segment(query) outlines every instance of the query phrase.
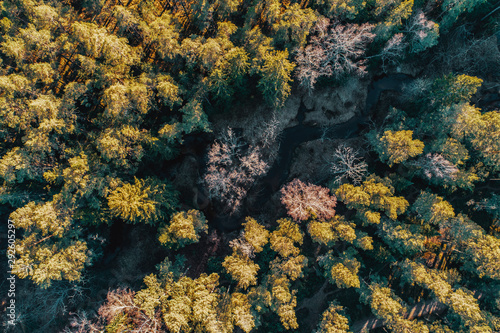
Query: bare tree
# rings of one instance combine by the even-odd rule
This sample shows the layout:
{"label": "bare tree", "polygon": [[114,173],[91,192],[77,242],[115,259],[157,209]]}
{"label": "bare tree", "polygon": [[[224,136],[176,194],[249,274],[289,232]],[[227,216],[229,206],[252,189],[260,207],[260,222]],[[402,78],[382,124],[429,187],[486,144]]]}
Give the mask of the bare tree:
{"label": "bare tree", "polygon": [[93,320],[88,317],[86,311],[80,311],[74,314],[70,321],[70,324],[64,329],[62,333],[99,333],[104,331],[103,324],[98,320]]}
{"label": "bare tree", "polygon": [[281,188],[281,202],[286,208],[289,216],[298,221],[303,221],[312,218],[324,220],[331,218],[335,215],[336,197],[329,194],[329,189],[319,186],[303,182],[298,179],[295,179]]}
{"label": "bare tree", "polygon": [[57,320],[68,314],[68,309],[72,308],[82,301],[85,291],[83,286],[85,280],[78,284],[61,281],[54,282],[48,289],[42,289],[31,283],[21,281],[18,296],[16,303],[16,324],[23,327],[28,331],[33,332],[48,332]]}
{"label": "bare tree", "polygon": [[422,77],[424,78],[417,78],[413,80],[409,83],[403,85],[402,89],[403,93],[402,92],[401,97],[402,102],[414,102],[424,98],[430,91],[432,86],[433,80],[428,78]]}
{"label": "bare tree", "polygon": [[345,180],[351,179],[355,185],[361,183],[367,171],[368,164],[360,157],[358,151],[355,151],[350,147],[340,144],[336,149],[333,155],[333,160],[330,165],[330,170],[335,176],[335,183],[340,184]]}
{"label": "bare tree", "polygon": [[263,148],[266,149],[270,147],[275,144],[282,129],[282,124],[274,112],[272,116],[268,121],[262,123],[256,130],[255,140],[254,144],[259,145]]}
{"label": "bare tree", "polygon": [[118,289],[113,291],[108,292],[107,298],[107,302],[99,308],[99,316],[109,324],[118,316],[123,313],[132,321],[134,329],[133,332],[140,333],[156,333],[165,332],[165,328],[161,317],[161,313],[159,310],[155,310],[152,316],[148,316],[134,301],[135,292],[127,289]]}
{"label": "bare tree", "polygon": [[447,160],[440,154],[430,154],[430,153],[426,155],[419,158],[411,164],[420,167],[420,172],[424,178],[435,183],[441,183],[447,181],[456,179],[457,174],[459,170],[454,164]]}
{"label": "bare tree", "polygon": [[346,74],[352,73],[361,75],[366,73],[365,59],[362,59],[368,44],[372,41],[375,36],[372,32],[373,26],[367,23],[362,25],[350,24],[343,25],[335,21],[331,27],[329,19],[319,19],[311,32],[316,35],[311,38],[310,42],[305,48],[298,51],[296,59],[298,65],[296,74],[299,80],[301,85],[312,91],[317,79],[321,76],[329,76],[340,77]]}
{"label": "bare tree", "polygon": [[448,34],[437,47],[433,61],[437,64],[436,68],[442,72],[447,73],[451,71],[466,73],[470,75],[478,75],[486,73],[490,73],[497,76],[500,68],[500,51],[497,45],[497,37],[494,35],[482,37],[475,36],[472,32],[472,27],[467,25],[461,25]]}
{"label": "bare tree", "polygon": [[391,37],[382,50],[380,54],[382,65],[383,70],[386,71],[388,66],[395,66],[399,64],[405,53],[406,47],[407,49],[408,43],[404,39],[403,33],[397,33]]}
{"label": "bare tree", "polygon": [[107,297],[107,301],[99,309],[99,315],[107,321],[110,322],[118,315],[125,312],[130,312],[136,309],[136,305],[134,304],[134,300],[135,292],[128,289],[116,289],[108,292]]}
{"label": "bare tree", "polygon": [[218,141],[213,144],[208,154],[208,168],[203,180],[208,190],[209,197],[219,202],[223,207],[223,209],[231,214],[236,212],[240,208],[243,199],[255,179],[265,173],[268,168],[268,164],[263,161],[259,147],[250,146],[246,148],[242,141],[229,128]]}

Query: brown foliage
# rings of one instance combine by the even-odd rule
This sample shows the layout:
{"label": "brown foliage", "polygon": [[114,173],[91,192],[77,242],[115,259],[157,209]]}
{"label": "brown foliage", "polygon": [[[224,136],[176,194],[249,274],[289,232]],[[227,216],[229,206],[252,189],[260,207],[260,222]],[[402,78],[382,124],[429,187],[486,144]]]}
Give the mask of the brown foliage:
{"label": "brown foliage", "polygon": [[156,310],[152,317],[148,316],[134,301],[135,292],[127,289],[119,289],[108,292],[107,298],[107,302],[100,307],[98,312],[100,319],[102,319],[108,324],[116,322],[118,317],[124,315],[123,319],[116,326],[126,330],[128,325],[135,327],[134,332],[142,332],[147,333],[164,332],[164,326],[162,321],[160,312]]}
{"label": "brown foliage", "polygon": [[285,205],[289,216],[291,216],[294,220],[303,221],[311,218],[315,218],[324,220],[332,218],[335,214],[335,208],[337,200],[335,196],[329,194],[329,189],[319,186],[311,184],[306,184],[298,179],[295,179],[281,189],[281,201],[283,205]]}

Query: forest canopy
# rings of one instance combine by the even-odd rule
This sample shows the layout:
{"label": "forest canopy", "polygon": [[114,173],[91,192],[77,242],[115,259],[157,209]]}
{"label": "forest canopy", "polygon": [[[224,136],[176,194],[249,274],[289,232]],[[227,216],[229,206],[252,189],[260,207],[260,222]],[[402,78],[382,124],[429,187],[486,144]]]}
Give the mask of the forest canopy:
{"label": "forest canopy", "polygon": [[488,0],[248,0],[63,0],[0,0],[0,205],[2,233],[15,229],[14,255],[5,252],[2,269],[16,277],[15,317],[8,317],[9,292],[0,295],[5,332],[208,332],[213,333],[236,332],[494,332],[500,332],[500,13],[498,3]]}

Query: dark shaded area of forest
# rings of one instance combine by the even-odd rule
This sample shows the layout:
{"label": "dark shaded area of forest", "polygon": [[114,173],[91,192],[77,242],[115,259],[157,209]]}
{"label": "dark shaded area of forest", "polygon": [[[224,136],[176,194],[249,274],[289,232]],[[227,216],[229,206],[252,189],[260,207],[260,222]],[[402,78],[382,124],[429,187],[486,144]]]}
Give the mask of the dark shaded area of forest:
{"label": "dark shaded area of forest", "polygon": [[498,2],[485,0],[192,0],[94,0],[72,1],[0,0],[0,205],[2,249],[0,293],[2,328],[7,332],[115,333],[124,332],[300,332],[329,333],[352,332],[500,332],[500,9]]}

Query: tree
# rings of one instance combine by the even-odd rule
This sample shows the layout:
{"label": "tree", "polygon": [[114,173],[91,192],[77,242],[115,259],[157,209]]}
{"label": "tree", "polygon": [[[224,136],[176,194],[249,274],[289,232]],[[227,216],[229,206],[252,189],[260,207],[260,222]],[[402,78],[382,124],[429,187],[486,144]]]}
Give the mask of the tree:
{"label": "tree", "polygon": [[162,153],[168,157],[175,156],[176,149],[176,144],[180,144],[184,141],[182,136],[183,132],[182,123],[178,122],[173,122],[175,123],[164,124],[158,132],[159,138],[163,139],[166,144]]}
{"label": "tree", "polygon": [[368,164],[358,155],[359,153],[355,151],[350,147],[340,144],[336,149],[333,156],[333,160],[330,164],[330,170],[335,176],[335,183],[340,184],[346,180],[351,180],[355,184],[359,184],[363,179],[367,171]]}
{"label": "tree", "polygon": [[24,230],[23,238],[16,241],[15,246],[16,259],[11,270],[15,274],[21,278],[29,278],[42,288],[49,288],[53,281],[61,280],[76,281],[80,279],[84,267],[91,260],[86,243],[79,239],[79,228],[73,224],[72,209],[66,206],[59,196],[54,196],[52,201],[38,204],[31,202],[13,212],[9,218],[13,221],[16,228]]}
{"label": "tree", "polygon": [[245,294],[235,292],[231,294],[231,305],[234,323],[242,329],[245,333],[249,333],[256,325],[254,316],[251,311],[251,305],[247,295]]}
{"label": "tree", "polygon": [[169,12],[164,12],[162,15],[149,24],[147,32],[148,38],[156,47],[156,51],[161,58],[165,60],[174,60],[176,55],[179,53],[179,33],[177,27],[174,25],[172,17]]}
{"label": "tree", "polygon": [[173,214],[168,225],[167,225],[159,229],[159,240],[161,244],[171,248],[180,248],[193,243],[197,243],[199,241],[201,232],[207,234],[208,228],[206,218],[202,212],[195,210],[190,210],[186,212],[184,211]]}
{"label": "tree", "polygon": [[319,263],[325,270],[324,275],[328,278],[330,282],[335,284],[339,288],[348,288],[352,287],[356,288],[360,288],[360,282],[358,274],[361,264],[355,257],[357,253],[352,247],[345,251],[338,257],[334,255],[333,251],[330,251],[324,255],[318,258]]}
{"label": "tree", "polygon": [[496,236],[486,235],[485,236],[473,241],[468,245],[465,253],[470,259],[470,261],[466,267],[475,272],[481,277],[485,276],[493,279],[500,280],[500,260],[498,256],[500,253],[500,241]]}
{"label": "tree", "polygon": [[22,183],[29,180],[40,179],[42,178],[44,172],[52,166],[47,163],[46,159],[43,159],[39,156],[30,154],[30,152],[18,147],[14,147],[3,155],[0,161],[0,175],[6,183],[14,184],[15,183]]}
{"label": "tree", "polygon": [[68,333],[96,333],[100,332],[104,330],[104,326],[99,322],[95,322],[89,317],[85,311],[79,311],[79,312],[72,314],[69,325],[61,332]]}
{"label": "tree", "polygon": [[283,258],[278,257],[271,261],[269,265],[270,271],[275,275],[283,275],[292,281],[304,276],[303,270],[307,266],[308,260],[304,255],[295,256]]}
{"label": "tree", "polygon": [[14,59],[18,64],[22,64],[26,55],[26,47],[25,43],[21,38],[6,36],[5,40],[1,44],[1,51],[6,55]]}
{"label": "tree", "polygon": [[372,237],[368,236],[368,234],[362,231],[356,231],[356,238],[353,243],[353,245],[360,249],[367,251],[368,250],[372,250],[374,249],[373,245],[373,241]]}
{"label": "tree", "polygon": [[421,192],[419,196],[412,206],[412,209],[423,222],[426,223],[438,225],[442,225],[446,223],[450,218],[454,218],[455,214],[453,208],[447,201],[443,200],[443,198],[431,193],[427,192]]}
{"label": "tree", "polygon": [[368,133],[368,137],[374,149],[377,153],[381,161],[388,164],[391,168],[394,164],[398,164],[418,155],[423,152],[424,144],[422,141],[412,139],[413,131],[409,130],[396,131],[386,130],[382,136],[373,132]]}
{"label": "tree", "polygon": [[429,153],[424,156],[419,157],[414,163],[410,163],[410,165],[414,165],[419,168],[419,173],[426,179],[430,182],[437,185],[452,182],[456,180],[459,170],[454,164],[447,160],[440,154],[433,154]]}
{"label": "tree", "polygon": [[405,319],[404,315],[406,311],[405,303],[383,282],[380,282],[378,277],[376,277],[376,281],[367,286],[363,286],[360,291],[360,300],[364,303],[369,305],[377,318],[384,320],[385,325],[393,332],[421,332],[429,333],[429,329],[425,324],[417,322],[414,320]]}
{"label": "tree", "polygon": [[164,216],[177,208],[178,204],[178,193],[167,183],[162,183],[152,178],[144,179],[134,178],[134,184],[127,183],[119,187],[110,193],[107,198],[110,210],[113,215],[126,221],[134,224],[140,222],[148,224],[154,224]]}
{"label": "tree", "polygon": [[498,255],[500,252],[500,241],[496,236],[486,235],[470,243],[466,251],[466,255],[470,258],[475,270],[480,277],[486,276],[487,277],[498,280],[500,279],[500,271],[499,267],[500,261]]}
{"label": "tree", "polygon": [[484,210],[493,216],[494,219],[497,220],[500,218],[500,195],[494,194],[490,194],[492,195],[488,198],[483,198],[482,200],[478,202],[474,202],[473,200],[467,203],[467,205],[474,205],[474,208],[478,210]]}
{"label": "tree", "polygon": [[226,324],[222,321],[219,307],[221,299],[218,283],[219,276],[215,274],[207,275],[202,273],[196,280],[184,276],[178,277],[170,270],[164,275],[159,277],[153,273],[144,278],[145,287],[136,293],[131,291],[120,289],[108,293],[108,301],[99,310],[99,314],[107,324],[107,330],[120,332],[124,330],[137,329],[143,329],[148,332],[162,332],[166,330],[177,333],[203,329],[211,333],[228,332]]}
{"label": "tree", "polygon": [[123,65],[128,66],[132,65],[139,61],[139,56],[137,50],[131,47],[125,38],[120,38],[115,35],[108,33],[104,27],[98,27],[95,23],[79,22],[72,23],[72,36],[84,53],[88,56],[94,58],[104,57],[106,63],[113,66]]}
{"label": "tree", "polygon": [[423,113],[419,120],[418,129],[421,134],[426,135],[430,135],[439,139],[443,140],[449,135],[453,125],[456,123],[456,119],[465,107],[465,104],[452,104],[445,106],[438,106],[437,110],[433,112],[427,112]]}
{"label": "tree", "polygon": [[387,72],[387,66],[395,66],[399,64],[404,57],[408,44],[404,37],[403,33],[397,33],[392,36],[386,43],[379,55],[381,59],[384,72]]}
{"label": "tree", "polygon": [[440,23],[445,31],[452,27],[452,26],[456,21],[460,15],[466,12],[471,12],[478,6],[486,2],[483,0],[469,0],[461,1],[451,0],[447,0],[442,3],[443,17]]}
{"label": "tree", "polygon": [[463,269],[474,273],[481,277],[485,276],[492,279],[500,280],[499,260],[498,253],[500,253],[500,241],[497,237],[485,234],[484,230],[466,216],[462,214],[458,214],[455,218],[451,219],[445,225],[448,229],[448,234],[452,241],[457,245],[460,252],[457,253],[456,258],[463,263]]}
{"label": "tree", "polygon": [[[272,49],[271,43],[273,39],[264,35],[260,27],[257,25],[251,29],[245,30],[244,35],[245,48],[250,55],[250,58],[258,61],[262,61],[264,56],[265,52]],[[252,71],[258,70],[258,67],[252,66]]]}
{"label": "tree", "polygon": [[109,178],[105,178],[102,171],[84,152],[80,152],[80,154],[73,157],[68,160],[69,166],[62,170],[51,170],[44,173],[44,179],[49,183],[55,184],[63,180],[63,185],[60,193],[67,202],[74,201],[78,206],[83,207],[87,205],[94,209],[99,209],[101,204],[101,199],[109,189],[113,180]]}
{"label": "tree", "polygon": [[309,234],[314,242],[330,247],[334,246],[339,241],[343,241],[351,243],[357,238],[355,231],[355,224],[347,222],[345,218],[338,215],[324,222],[314,220],[308,223],[307,228]]}
{"label": "tree", "polygon": [[390,180],[386,178],[382,179],[379,177],[371,175],[365,180],[361,186],[354,186],[350,184],[344,184],[339,187],[335,193],[339,200],[345,204],[350,209],[356,209],[358,218],[367,223],[376,224],[380,223],[381,214],[372,210],[379,210],[384,211],[387,216],[392,220],[396,220],[398,216],[404,213],[409,205],[408,201],[402,197],[398,197],[394,196],[395,190]]}
{"label": "tree", "polygon": [[365,74],[365,62],[361,59],[365,52],[366,46],[371,42],[375,35],[371,33],[373,26],[368,24],[358,25],[349,24],[343,25],[335,22],[329,30],[330,22],[328,19],[319,19],[312,31],[315,34],[305,48],[299,50],[296,58],[297,68],[296,75],[301,85],[310,91],[313,89],[318,78],[322,76],[332,76],[339,78],[351,73],[361,75]]}
{"label": "tree", "polygon": [[274,42],[277,46],[284,45],[286,49],[291,50],[302,47],[306,44],[306,40],[310,30],[318,19],[318,18],[311,8],[302,8],[297,2],[286,8],[284,12],[280,16],[278,21],[272,25],[274,32]]}
{"label": "tree", "polygon": [[246,242],[248,242],[252,247],[254,253],[258,253],[262,251],[264,246],[268,243],[269,239],[269,231],[265,227],[260,224],[254,219],[250,217],[247,217],[242,225],[244,228],[243,236]]}
{"label": "tree", "polygon": [[300,253],[300,248],[295,246],[296,243],[300,245],[303,243],[303,234],[298,225],[290,219],[278,219],[278,228],[271,233],[270,240],[270,244],[272,249],[277,252],[283,257],[296,256]]}
{"label": "tree", "polygon": [[390,322],[401,316],[404,310],[401,299],[395,295],[392,290],[382,283],[373,282],[360,290],[360,301],[370,306],[373,314],[378,318]]}
{"label": "tree", "polygon": [[386,41],[397,31],[397,29],[403,25],[403,20],[407,19],[411,16],[414,3],[414,0],[399,0],[395,1],[391,0],[381,0],[376,2],[376,6],[375,13],[380,16],[385,16],[384,21],[381,22],[375,27],[374,32],[377,36],[377,40]]}
{"label": "tree", "polygon": [[275,24],[279,18],[281,11],[283,7],[279,0],[265,0],[257,2],[257,3],[254,9],[255,13],[250,12],[249,18],[254,19],[259,18],[254,16],[256,14],[261,16],[263,21],[270,25]]}
{"label": "tree", "polygon": [[208,163],[207,171],[203,179],[208,191],[210,197],[217,200],[222,205],[223,209],[231,214],[237,211],[240,207],[248,189],[256,178],[264,174],[269,166],[263,161],[259,148],[251,146],[244,150],[244,144],[229,128],[219,141],[215,142],[208,153]]}
{"label": "tree", "polygon": [[342,306],[338,305],[332,301],[326,311],[322,315],[322,319],[314,333],[349,333],[349,321],[344,314],[344,310]]}
{"label": "tree", "polygon": [[295,295],[295,291],[290,291],[290,281],[286,277],[282,276],[276,276],[274,275],[270,277],[271,291],[271,307],[278,315],[283,326],[288,330],[293,329],[297,329],[298,325],[296,315],[294,310],[297,304],[296,296]]}
{"label": "tree", "polygon": [[32,23],[28,23],[26,27],[19,29],[19,32],[16,37],[20,37],[23,41],[25,45],[25,51],[26,51],[24,60],[29,62],[44,61],[53,61],[55,56],[59,50],[59,46],[56,40],[56,35],[46,28],[37,28]]}
{"label": "tree", "polygon": [[245,80],[245,76],[248,72],[250,67],[250,58],[248,53],[241,47],[233,47],[226,52],[225,54],[220,66],[224,71],[230,81],[233,82],[236,87],[243,87]]}
{"label": "tree", "polygon": [[202,104],[198,100],[194,99],[185,105],[179,110],[183,113],[182,121],[184,133],[188,134],[198,130],[205,132],[210,132],[210,124],[208,118],[206,114],[202,108]]}
{"label": "tree", "polygon": [[310,219],[310,218],[324,220],[332,218],[335,215],[336,197],[329,194],[329,190],[316,185],[304,183],[298,179],[295,179],[281,188],[281,203],[286,206],[288,215],[297,221],[304,221]]}
{"label": "tree", "polygon": [[322,12],[326,14],[326,16],[332,19],[340,17],[340,18],[345,19],[353,20],[365,9],[366,5],[366,1],[358,0],[318,0],[316,4],[320,5],[323,10]]}
{"label": "tree", "polygon": [[426,238],[422,235],[418,226],[404,223],[399,223],[386,218],[383,218],[381,223],[379,225],[379,234],[387,245],[396,252],[404,256],[413,256],[421,252],[425,249],[425,242]]}
{"label": "tree", "polygon": [[439,25],[431,20],[428,20],[422,10],[418,9],[420,10],[415,11],[406,26],[406,30],[410,33],[410,52],[414,53],[418,53],[436,45],[438,43],[439,33]]}
{"label": "tree", "polygon": [[[457,140],[449,137],[436,139],[430,149],[436,152],[440,155],[447,161],[457,166],[462,166],[469,158],[469,153],[466,147]],[[437,164],[441,170],[440,163],[447,165],[447,163],[442,161]],[[433,169],[436,167],[432,167],[430,171]],[[447,168],[444,170],[452,170]]]}
{"label": "tree", "polygon": [[429,98],[431,103],[443,106],[449,106],[453,104],[457,104],[469,101],[472,96],[477,92],[477,90],[481,85],[483,81],[482,79],[464,74],[458,75],[449,74],[441,78],[434,80]]}
{"label": "tree", "polygon": [[212,22],[214,17],[214,8],[213,4],[208,1],[201,1],[199,2],[194,2],[189,4],[190,10],[189,25],[193,24],[201,33],[201,34],[205,33],[208,28]]}
{"label": "tree", "polygon": [[180,92],[179,87],[171,77],[167,75],[160,75],[156,77],[156,82],[157,96],[160,97],[163,103],[168,106],[172,109],[176,106],[182,105],[182,98],[179,96]]}
{"label": "tree", "polygon": [[140,18],[136,15],[135,11],[123,6],[119,5],[113,8],[113,15],[116,19],[118,34],[130,37],[132,39],[135,31],[138,34],[143,31],[138,32]]}
{"label": "tree", "polygon": [[[198,53],[199,58],[202,69],[209,72],[213,70],[217,63],[221,61],[223,53],[225,53],[225,45],[223,45],[222,40],[213,38],[208,38],[201,44]],[[227,43],[231,46],[234,45]]]}
{"label": "tree", "polygon": [[222,18],[226,18],[237,11],[242,2],[241,0],[219,0],[217,1],[216,2],[216,10],[218,13]]}
{"label": "tree", "polygon": [[225,258],[222,265],[226,270],[238,283],[237,288],[247,289],[249,286],[257,284],[257,273],[260,267],[256,264],[246,255],[240,251],[236,248],[233,248],[233,254]]}
{"label": "tree", "polygon": [[[473,331],[472,327],[482,324],[484,320],[477,301],[472,295],[472,293],[463,287],[455,289],[447,282],[439,272],[431,270],[420,264],[407,260],[401,264],[402,278],[409,283],[416,284],[431,290],[439,301],[449,306],[454,313],[459,316],[460,320]],[[485,331],[490,331],[487,327]]]}
{"label": "tree", "polygon": [[257,70],[260,75],[260,78],[257,86],[263,95],[267,103],[275,109],[277,109],[283,106],[291,91],[290,82],[292,82],[291,73],[296,66],[287,59],[289,55],[287,50],[283,51],[272,50],[274,51],[265,51],[262,57],[263,63]]}
{"label": "tree", "polygon": [[34,93],[32,85],[27,77],[19,74],[13,74],[0,77],[0,87],[2,94],[2,101],[4,105],[0,110],[2,116],[0,120],[3,128],[22,129],[24,130],[30,127],[36,120],[37,112],[30,113],[30,115],[23,114],[23,111],[29,107],[30,100],[28,99],[30,95]]}
{"label": "tree", "polygon": [[141,131],[136,127],[125,125],[120,128],[109,128],[100,133],[100,134],[96,141],[96,147],[105,161],[113,163],[117,167],[122,168],[130,173],[134,173],[139,163],[145,155],[145,148],[157,140],[149,135],[145,130]]}
{"label": "tree", "polygon": [[51,67],[50,63],[37,63],[35,64],[31,64],[30,66],[30,70],[32,73],[32,79],[35,83],[36,82],[40,81],[41,83],[46,85],[51,84],[54,80],[55,72],[53,68]]}
{"label": "tree", "polygon": [[41,287],[44,288],[50,287],[53,280],[61,280],[78,281],[81,277],[81,273],[85,265],[88,261],[87,244],[81,241],[72,241],[65,248],[58,244],[50,245],[45,244],[32,248],[30,247],[39,244],[28,244],[25,240],[20,242],[16,247],[16,252],[20,254],[20,258],[16,260],[12,272],[22,278],[28,277]]}
{"label": "tree", "polygon": [[495,111],[488,112],[481,114],[478,108],[464,104],[456,120],[451,129],[451,133],[454,138],[463,142],[468,143],[481,158],[480,161],[494,172],[500,171],[500,154],[496,153],[500,150],[499,134],[500,126],[500,114]]}
{"label": "tree", "polygon": [[388,328],[393,332],[401,333],[408,332],[415,332],[430,333],[429,329],[427,325],[420,321],[414,320],[408,320],[401,316],[397,316],[392,321],[387,324]]}
{"label": "tree", "polygon": [[245,77],[248,72],[250,67],[248,55],[244,49],[240,47],[233,47],[226,53],[222,59],[218,61],[215,68],[211,72],[209,78],[210,82],[209,84],[211,92],[214,94],[215,99],[222,102],[229,102],[235,92],[242,88],[245,81]]}
{"label": "tree", "polygon": [[[462,145],[457,139],[448,137],[449,133],[453,128],[459,115],[459,113],[450,115],[450,119],[456,119],[450,123],[440,122],[442,126],[438,129],[434,129],[434,133],[438,133],[439,138],[434,141],[428,150],[438,152],[438,154],[423,156],[416,160],[408,163],[409,166],[416,167],[417,174],[421,175],[432,184],[441,186],[452,189],[460,188],[472,190],[475,182],[481,179],[480,177],[485,171],[489,169],[489,166],[485,168],[484,163],[479,163],[470,167],[465,170],[467,160],[471,160],[466,144],[471,151],[472,156],[477,156],[470,145],[465,142]],[[449,128],[440,134],[439,132],[443,127]],[[454,108],[462,109],[461,106],[456,105]],[[458,138],[464,141],[460,134]],[[433,129],[429,128],[429,133]],[[430,180],[427,176],[431,176]]]}

